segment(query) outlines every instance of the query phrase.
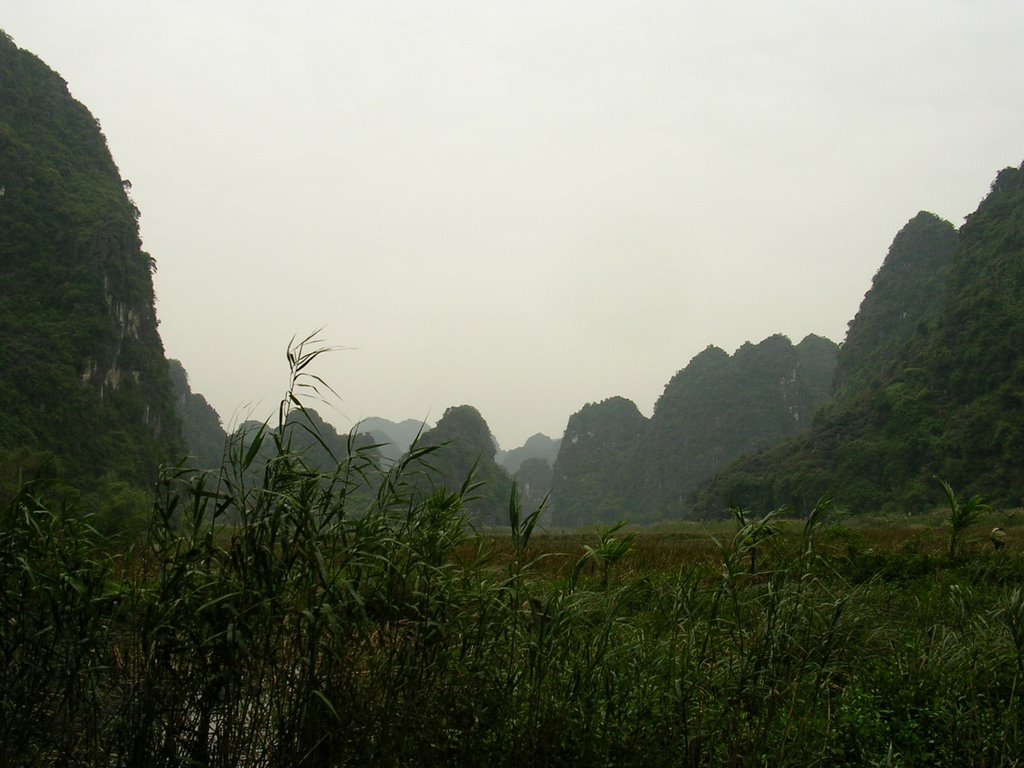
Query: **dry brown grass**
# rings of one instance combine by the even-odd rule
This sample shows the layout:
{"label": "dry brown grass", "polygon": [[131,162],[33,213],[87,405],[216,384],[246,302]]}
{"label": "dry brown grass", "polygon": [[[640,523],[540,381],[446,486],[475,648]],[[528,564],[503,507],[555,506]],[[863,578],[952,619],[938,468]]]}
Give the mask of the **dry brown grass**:
{"label": "dry brown grass", "polygon": [[[948,549],[949,527],[942,514],[938,513],[912,518],[870,517],[840,518],[826,525],[819,534],[818,551],[827,557],[846,558],[855,552],[885,555],[908,554],[942,556]],[[714,521],[708,523],[682,522],[647,528],[638,527],[627,530],[636,535],[632,548],[616,569],[616,578],[629,579],[652,573],[669,573],[681,568],[704,567],[717,570],[721,561],[719,543],[727,544],[736,533],[736,524],[731,521]],[[599,532],[577,531],[536,531],[530,541],[524,559],[538,575],[556,579],[568,578],[574,565],[583,554],[585,545],[594,546],[600,539]],[[1024,552],[1024,508],[992,513],[967,531],[964,542],[964,554],[982,554],[992,550],[989,534],[993,527],[1003,527],[1008,537],[1004,553],[1009,556]],[[500,532],[490,532],[466,539],[456,552],[456,560],[467,563],[483,554],[495,568],[510,564],[514,553],[511,536]],[[780,520],[776,527],[779,535],[758,547],[768,559],[787,560],[800,550],[803,520]]]}

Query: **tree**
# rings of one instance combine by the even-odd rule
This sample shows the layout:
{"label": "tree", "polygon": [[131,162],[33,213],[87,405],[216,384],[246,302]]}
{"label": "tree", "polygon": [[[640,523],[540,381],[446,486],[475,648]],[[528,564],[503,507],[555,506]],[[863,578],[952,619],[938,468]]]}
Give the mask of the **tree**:
{"label": "tree", "polygon": [[990,506],[983,502],[979,495],[974,495],[964,503],[960,501],[951,487],[946,481],[940,478],[936,478],[945,492],[949,506],[949,515],[948,520],[950,525],[949,552],[950,559],[954,559],[959,553],[961,546],[961,538],[966,529],[977,522],[983,514],[990,510]]}

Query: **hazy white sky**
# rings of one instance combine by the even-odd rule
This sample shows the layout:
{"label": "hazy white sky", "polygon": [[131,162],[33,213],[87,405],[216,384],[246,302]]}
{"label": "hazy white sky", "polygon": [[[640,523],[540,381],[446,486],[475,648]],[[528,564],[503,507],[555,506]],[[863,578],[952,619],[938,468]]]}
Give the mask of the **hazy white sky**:
{"label": "hazy white sky", "polygon": [[437,420],[448,406],[470,402],[480,410],[505,449],[538,431],[560,437],[571,412],[613,394],[632,398],[647,415],[670,377],[709,343],[728,350],[780,331],[796,341],[812,332],[840,341],[896,231],[922,208],[959,224],[983,197],[998,169],[1024,160],[1024,4],[1017,0],[797,0],[725,2],[602,0],[259,2],[255,0],[0,0],[0,28],[62,75],[73,93],[100,120],[123,177],[132,180],[145,247],[157,261],[156,290],[163,343],[226,421],[270,415],[285,386],[287,341],[322,327],[325,342],[352,348],[326,357],[317,370],[342,396],[332,407],[313,405],[342,430],[364,416]]}

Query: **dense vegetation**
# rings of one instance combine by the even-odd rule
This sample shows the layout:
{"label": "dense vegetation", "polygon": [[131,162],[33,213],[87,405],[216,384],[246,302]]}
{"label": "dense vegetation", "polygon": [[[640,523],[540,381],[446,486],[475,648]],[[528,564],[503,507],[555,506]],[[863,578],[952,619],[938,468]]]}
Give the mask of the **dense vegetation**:
{"label": "dense vegetation", "polygon": [[629,519],[635,522],[646,521],[635,505],[637,498],[637,461],[640,442],[647,428],[647,420],[632,401],[619,397],[612,397],[598,403],[589,403],[569,419],[553,469],[552,487],[553,519],[558,526],[572,527],[594,523],[612,523],[622,519]]}
{"label": "dense vegetation", "polygon": [[14,476],[42,464],[70,485],[94,489],[103,477],[141,486],[155,481],[160,460],[175,457],[181,445],[167,366],[157,329],[151,272],[154,263],[141,248],[135,209],[96,122],[86,108],[71,98],[64,81],[29,52],[20,50],[0,31],[0,287],[0,456],[0,476]]}
{"label": "dense vegetation", "polygon": [[467,405],[449,407],[435,427],[425,432],[413,447],[412,455],[417,455],[426,450],[441,447],[445,450],[430,451],[429,456],[418,463],[419,472],[418,483],[423,491],[444,493],[446,489],[470,489],[465,484],[469,478],[474,492],[465,494],[465,505],[470,520],[475,524],[492,525],[500,523],[506,514],[512,483],[510,476],[495,460],[497,450],[496,443],[485,420],[474,407]]}
{"label": "dense vegetation", "polygon": [[[490,765],[914,766],[1015,765],[1024,748],[1024,558],[1017,540],[1023,529],[1015,516],[995,518],[1013,533],[1005,550],[989,550],[971,526],[984,508],[950,494],[952,528],[927,524],[884,531],[837,526],[824,502],[803,522],[734,511],[736,524],[636,536],[614,527],[588,537],[543,537],[535,531],[537,516],[507,506],[508,533],[494,538],[466,536],[464,498],[450,491],[421,492],[416,463],[441,455],[444,448],[418,449],[382,473],[375,458],[353,450],[327,474],[310,465],[288,445],[301,428],[285,409],[279,424],[232,445],[231,461],[219,475],[165,475],[149,532],[138,548],[112,547],[76,516],[46,508],[35,485],[0,506],[1,651],[6,675],[0,694],[0,765],[296,766],[485,764]],[[255,479],[250,464],[269,442],[273,454]],[[358,491],[370,477],[374,494]]]}
{"label": "dense vegetation", "polygon": [[982,493],[1001,505],[1019,505],[1024,472],[1020,459],[1024,446],[1024,315],[1019,298],[1024,287],[1024,169],[1001,170],[988,195],[957,234],[950,225],[929,214],[919,214],[901,230],[851,326],[839,359],[835,396],[809,433],[763,454],[744,459],[715,479],[704,492],[699,509],[709,515],[734,503],[770,508],[786,503],[805,512],[821,494],[831,494],[848,510],[920,512],[933,503],[936,474],[973,493]]}
{"label": "dense vegetation", "polygon": [[837,354],[836,344],[819,336],[808,336],[795,346],[785,336],[775,335],[756,345],[745,343],[731,357],[718,348],[709,347],[672,378],[656,404],[642,452],[644,479],[638,498],[652,510],[653,519],[679,518],[690,511],[693,489],[735,458],[775,444],[810,427],[813,416],[828,401]]}
{"label": "dense vegetation", "polygon": [[875,275],[854,319],[850,321],[847,334],[837,356],[835,377],[832,388],[838,402],[850,400],[884,383],[896,373],[894,369],[907,357],[918,336],[925,334],[940,314],[947,268],[960,236],[951,224],[932,214],[922,211],[909,221],[896,236],[881,267]]}
{"label": "dense vegetation", "polygon": [[757,344],[744,344],[732,356],[712,345],[699,354],[667,384],[648,421],[628,399],[614,398],[587,406],[570,418],[554,467],[552,493],[554,522],[564,526],[614,522],[621,519],[644,523],[684,516],[692,507],[691,496],[697,487],[730,461],[808,429],[815,412],[828,401],[836,358],[836,344],[822,337],[808,336],[795,347],[786,336],[774,335]]}

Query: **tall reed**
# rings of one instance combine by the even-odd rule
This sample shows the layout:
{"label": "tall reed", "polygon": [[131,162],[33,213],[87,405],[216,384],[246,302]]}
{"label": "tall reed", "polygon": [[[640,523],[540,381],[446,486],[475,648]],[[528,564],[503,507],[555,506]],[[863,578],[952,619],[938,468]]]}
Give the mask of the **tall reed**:
{"label": "tall reed", "polygon": [[[237,437],[220,472],[200,474],[173,467],[162,478],[146,540],[127,553],[109,554],[101,537],[73,509],[50,512],[29,487],[2,506],[0,643],[6,683],[0,694],[0,765],[182,766],[673,765],[713,766],[906,765],[1013,765],[1024,748],[1024,598],[1010,585],[1024,573],[1019,554],[927,559],[930,570],[892,578],[914,555],[895,553],[857,562],[828,544],[830,504],[823,499],[794,535],[782,509],[760,517],[736,509],[736,531],[707,542],[684,542],[645,570],[638,557],[653,536],[616,526],[590,538],[537,536],[540,510],[524,510],[510,497],[507,536],[478,535],[464,513],[475,480],[451,490],[429,480],[431,448],[414,447],[401,461],[382,467],[373,448],[352,445],[325,470],[296,449],[295,430],[309,430],[299,393],[320,389],[310,367],[322,350],[307,338],[289,350],[289,388],[275,422]],[[864,575],[863,562],[878,562],[878,571]]]}

